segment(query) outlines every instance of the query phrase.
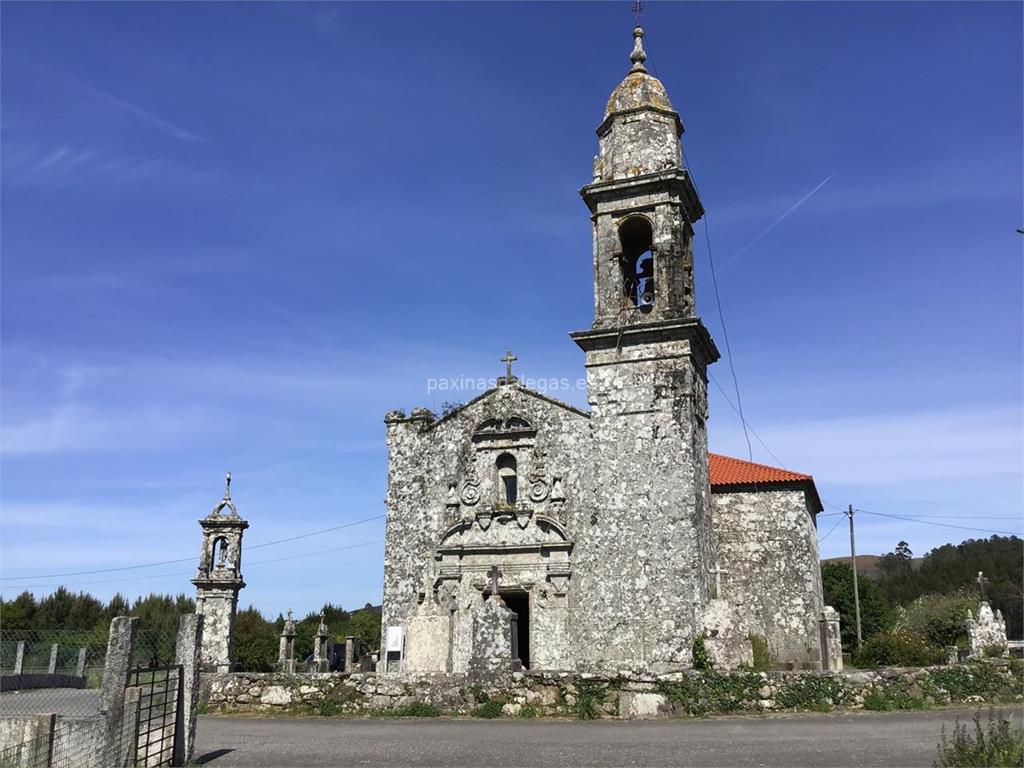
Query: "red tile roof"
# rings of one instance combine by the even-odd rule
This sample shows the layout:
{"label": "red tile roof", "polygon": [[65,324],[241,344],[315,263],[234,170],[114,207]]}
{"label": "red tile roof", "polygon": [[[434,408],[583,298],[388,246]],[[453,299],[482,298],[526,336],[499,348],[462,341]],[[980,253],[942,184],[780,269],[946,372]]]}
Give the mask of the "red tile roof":
{"label": "red tile roof", "polygon": [[725,488],[731,485],[753,485],[758,482],[767,485],[775,483],[803,483],[813,513],[821,512],[824,508],[818,495],[818,489],[814,487],[814,478],[809,475],[769,466],[765,464],[759,464],[713,453],[708,453],[712,492],[716,487]]}
{"label": "red tile roof", "polygon": [[733,485],[757,483],[792,482],[813,481],[812,476],[721,455],[709,453],[710,465],[710,485]]}

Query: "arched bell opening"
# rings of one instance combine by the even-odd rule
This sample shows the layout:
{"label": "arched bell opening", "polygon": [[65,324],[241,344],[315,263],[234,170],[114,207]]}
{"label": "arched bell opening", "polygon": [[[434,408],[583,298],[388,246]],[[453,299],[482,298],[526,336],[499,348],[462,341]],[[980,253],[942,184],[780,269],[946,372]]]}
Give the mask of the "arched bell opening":
{"label": "arched bell opening", "polygon": [[628,305],[645,313],[650,312],[654,305],[656,296],[655,290],[653,246],[653,230],[648,218],[641,216],[631,216],[620,225],[618,231],[621,248],[620,263],[623,296]]}

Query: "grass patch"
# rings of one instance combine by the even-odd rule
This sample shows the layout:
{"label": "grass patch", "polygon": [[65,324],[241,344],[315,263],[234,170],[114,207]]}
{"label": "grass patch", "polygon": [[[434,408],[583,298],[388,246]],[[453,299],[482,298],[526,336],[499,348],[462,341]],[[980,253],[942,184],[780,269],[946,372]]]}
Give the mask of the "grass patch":
{"label": "grass patch", "polygon": [[374,710],[370,713],[371,717],[384,718],[421,717],[437,717],[441,715],[440,711],[437,707],[419,701],[415,701],[400,707],[389,709],[382,709]]}
{"label": "grass patch", "polygon": [[530,704],[522,706],[517,717],[524,719],[534,719],[540,717],[541,713],[539,709]]}
{"label": "grass patch", "polygon": [[471,713],[472,717],[487,719],[495,719],[501,717],[504,702],[497,700],[488,700],[474,709]]}
{"label": "grass patch", "polygon": [[973,717],[973,729],[957,720],[952,734],[947,734],[944,725],[938,746],[938,758],[934,764],[935,768],[967,768],[984,767],[1001,768],[1018,767],[1024,764],[1024,730],[1020,727],[1013,727],[1010,722],[990,709],[987,722],[983,727],[980,712]]}

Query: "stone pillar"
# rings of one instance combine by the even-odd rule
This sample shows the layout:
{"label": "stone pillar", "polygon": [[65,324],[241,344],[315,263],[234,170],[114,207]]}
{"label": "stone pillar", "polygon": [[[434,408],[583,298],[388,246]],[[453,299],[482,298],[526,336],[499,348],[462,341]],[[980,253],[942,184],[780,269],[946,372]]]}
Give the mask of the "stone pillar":
{"label": "stone pillar", "polygon": [[843,670],[842,645],[840,627],[840,615],[832,606],[826,606],[822,609],[819,621],[821,644],[822,670],[827,671],[839,671]]}
{"label": "stone pillar", "polygon": [[314,664],[316,672],[328,672],[330,666],[329,649],[329,632],[323,621],[323,615],[321,615],[321,620],[314,638]]}
{"label": "stone pillar", "polygon": [[117,732],[117,740],[112,746],[110,754],[114,754],[114,760],[112,764],[118,768],[132,768],[137,765],[138,739],[138,717],[141,704],[141,688],[134,686],[125,689],[120,726]]}
{"label": "stone pillar", "polygon": [[174,765],[185,765],[191,760],[194,749],[200,693],[200,674],[202,662],[202,640],[204,621],[204,616],[196,614],[187,614],[180,617],[175,650],[175,663],[182,666],[181,688],[179,692],[178,711],[175,734],[174,757]]}
{"label": "stone pillar", "polygon": [[291,609],[289,609],[287,618],[280,637],[278,666],[281,671],[288,673],[295,673],[294,648],[295,626]]}
{"label": "stone pillar", "polygon": [[99,696],[99,709],[105,720],[104,764],[119,765],[118,745],[121,741],[122,719],[125,703],[125,693],[136,645],[138,626],[138,617],[116,617],[111,623],[106,658]]}
{"label": "stone pillar", "polygon": [[56,670],[59,645],[58,643],[52,644],[48,666],[48,674],[55,674]]}
{"label": "stone pillar", "polygon": [[517,618],[515,613],[507,608],[500,594],[492,594],[473,615],[472,653],[469,665],[470,671],[518,671],[523,668],[518,656],[517,641]]}
{"label": "stone pillar", "polygon": [[54,736],[56,718],[56,714],[43,714],[33,716],[23,732],[25,748],[22,753],[20,762],[12,762],[11,765],[27,766],[29,768],[48,768],[52,765]]}
{"label": "stone pillar", "polygon": [[81,677],[85,676],[85,667],[87,652],[87,648],[80,648],[79,650],[76,668],[76,676]]}
{"label": "stone pillar", "polygon": [[946,646],[945,648],[947,655],[947,665],[955,665],[959,663],[959,650],[958,646],[953,645],[951,646]]}
{"label": "stone pillar", "polygon": [[344,668],[346,672],[354,672],[359,660],[361,653],[359,638],[352,636],[346,636],[345,641],[345,663]]}
{"label": "stone pillar", "polygon": [[13,671],[13,674],[21,674],[23,670],[24,655],[25,647],[25,641],[18,641],[16,650],[16,654]]}

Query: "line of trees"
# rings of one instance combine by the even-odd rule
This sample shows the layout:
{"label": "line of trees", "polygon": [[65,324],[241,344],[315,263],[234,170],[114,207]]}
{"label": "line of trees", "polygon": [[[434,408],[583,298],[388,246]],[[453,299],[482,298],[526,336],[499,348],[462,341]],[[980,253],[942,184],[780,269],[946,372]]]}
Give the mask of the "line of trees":
{"label": "line of trees", "polygon": [[[1000,610],[1006,622],[1009,639],[1021,639],[1024,626],[1024,540],[1015,536],[993,536],[988,539],[974,539],[935,548],[916,561],[908,543],[900,540],[895,549],[879,558],[876,577],[859,574],[859,592],[864,649],[857,661],[866,665],[935,663],[944,657],[943,647],[953,645],[965,647],[967,640],[965,622],[968,610],[977,613],[980,597],[977,575],[980,570],[984,573],[986,598],[995,610]],[[855,614],[852,567],[846,562],[822,563],[822,579],[825,601],[840,611],[843,645],[852,651],[856,648]]]}
{"label": "line of trees", "polygon": [[[140,654],[147,660],[153,657],[166,660],[171,654],[180,616],[195,611],[195,601],[183,594],[169,595],[151,594],[131,602],[121,594],[115,595],[106,603],[84,592],[74,593],[60,586],[56,591],[37,600],[32,593],[26,591],[9,600],[0,599],[0,628],[7,637],[28,636],[32,632],[63,633],[68,643],[105,646],[106,633],[112,618],[126,615],[139,617]],[[271,671],[277,660],[280,634],[285,622],[283,615],[269,621],[255,607],[251,606],[237,613],[234,655],[240,669],[248,671]],[[352,613],[328,602],[322,608],[325,624],[333,638],[341,641],[347,636],[357,636],[369,652],[379,649],[380,639],[380,608],[368,604]],[[319,625],[321,611],[314,611],[296,622],[295,655],[301,661],[312,653],[314,635]]]}

